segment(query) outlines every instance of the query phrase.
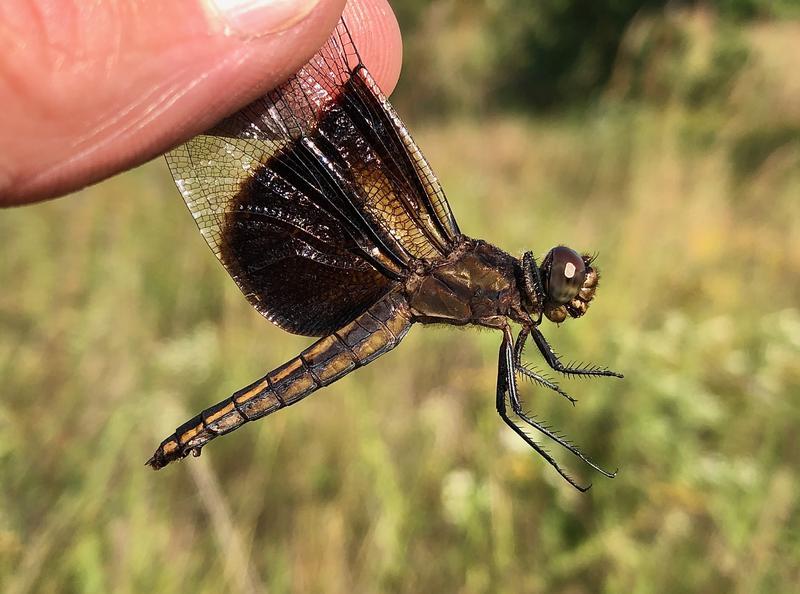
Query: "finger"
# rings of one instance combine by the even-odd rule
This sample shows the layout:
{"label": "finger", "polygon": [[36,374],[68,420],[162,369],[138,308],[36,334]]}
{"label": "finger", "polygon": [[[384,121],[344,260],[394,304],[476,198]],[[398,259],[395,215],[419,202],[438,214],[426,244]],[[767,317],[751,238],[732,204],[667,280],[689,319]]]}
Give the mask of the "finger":
{"label": "finger", "polygon": [[[143,162],[203,130],[280,83],[307,61],[326,39],[342,11],[343,0],[146,0],[86,2],[82,0],[3,0],[0,4],[0,194],[0,204],[17,204],[58,196]],[[393,88],[399,74],[401,47],[397,24],[385,0],[350,0],[346,16],[361,55],[387,93]],[[251,6],[249,13],[240,6]]]}

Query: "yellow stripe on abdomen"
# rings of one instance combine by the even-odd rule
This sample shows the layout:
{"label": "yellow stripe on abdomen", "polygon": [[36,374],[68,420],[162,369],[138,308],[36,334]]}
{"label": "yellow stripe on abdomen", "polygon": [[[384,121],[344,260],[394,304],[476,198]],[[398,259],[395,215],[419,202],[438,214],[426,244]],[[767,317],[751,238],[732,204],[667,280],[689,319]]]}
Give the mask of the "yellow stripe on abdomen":
{"label": "yellow stripe on abdomen", "polygon": [[192,453],[199,455],[200,449],[209,441],[219,435],[231,432],[247,422],[260,418],[303,399],[319,388],[334,382],[358,367],[365,365],[396,346],[405,335],[412,324],[410,311],[403,296],[391,292],[363,314],[334,333],[317,341],[296,357],[272,371],[263,378],[204,411],[182,425],[171,436],[164,440],[148,463],[156,470],[171,462]]}

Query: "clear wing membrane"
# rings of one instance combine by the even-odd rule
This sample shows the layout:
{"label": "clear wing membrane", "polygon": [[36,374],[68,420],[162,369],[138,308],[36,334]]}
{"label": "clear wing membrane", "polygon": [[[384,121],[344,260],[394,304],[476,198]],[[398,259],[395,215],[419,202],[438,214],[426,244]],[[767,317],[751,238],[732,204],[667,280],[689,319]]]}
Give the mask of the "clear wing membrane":
{"label": "clear wing membrane", "polygon": [[276,324],[292,332],[311,335],[326,334],[359,315],[391,288],[403,275],[412,259],[438,259],[450,252],[460,232],[436,177],[400,120],[363,65],[342,20],[328,41],[298,73],[277,89],[166,155],[171,172],[206,241],[256,309]]}

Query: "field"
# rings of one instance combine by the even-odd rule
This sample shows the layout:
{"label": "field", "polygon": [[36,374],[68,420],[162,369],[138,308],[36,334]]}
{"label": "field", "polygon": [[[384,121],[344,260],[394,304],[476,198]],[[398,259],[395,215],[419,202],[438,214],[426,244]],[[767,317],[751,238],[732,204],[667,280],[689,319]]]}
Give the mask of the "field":
{"label": "field", "polygon": [[142,466],[157,444],[181,422],[293,356],[310,341],[281,332],[255,314],[205,246],[160,160],[58,201],[0,213],[0,232],[5,241],[0,272],[0,591],[11,594],[34,592],[247,592],[736,593],[796,591],[800,578],[800,93],[796,24],[754,26],[745,33],[751,56],[722,96],[698,104],[664,94],[661,101],[631,100],[632,74],[622,64],[604,100],[581,112],[539,118],[505,115],[411,125],[416,138],[439,174],[463,231],[517,254],[528,248],[539,254],[560,243],[597,253],[603,281],[587,317],[544,330],[564,358],[604,364],[625,373],[626,379],[561,382],[579,401],[576,407],[528,383],[522,389],[527,404],[619,477],[605,480],[551,447],[575,474],[595,484],[586,496],[571,489],[504,426],[493,409],[498,334],[418,325],[397,350],[292,408],[212,443],[201,456],[154,473]]}

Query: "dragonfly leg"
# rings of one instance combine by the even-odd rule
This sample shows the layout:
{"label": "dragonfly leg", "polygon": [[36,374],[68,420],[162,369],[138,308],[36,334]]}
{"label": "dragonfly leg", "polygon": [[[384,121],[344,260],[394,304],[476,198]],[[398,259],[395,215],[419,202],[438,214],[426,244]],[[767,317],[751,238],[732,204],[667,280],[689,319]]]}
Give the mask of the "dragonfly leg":
{"label": "dragonfly leg", "polygon": [[584,376],[597,376],[623,378],[622,374],[605,368],[591,365],[565,366],[560,360],[538,328],[533,327],[529,330],[536,345],[546,361],[551,368],[565,375]]}
{"label": "dragonfly leg", "polygon": [[567,393],[556,383],[534,370],[529,368],[521,361],[525,343],[530,333],[529,327],[523,327],[519,333],[514,348],[514,367],[516,372],[553,391],[570,401],[574,405],[578,401]]}
{"label": "dragonfly leg", "polygon": [[519,398],[517,393],[516,378],[514,371],[514,363],[513,340],[510,329],[506,327],[504,331],[504,338],[500,348],[499,355],[496,397],[496,408],[503,421],[554,468],[567,482],[579,491],[584,492],[589,489],[591,485],[583,486],[579,484],[563,470],[552,456],[511,419],[508,414],[506,398],[507,394],[512,407],[519,406]]}
{"label": "dragonfly leg", "polygon": [[544,287],[536,260],[532,252],[526,252],[523,256],[523,277],[526,290],[529,295],[535,296],[538,307],[538,312],[536,321],[532,320],[535,325],[538,325],[541,321],[543,313],[543,306],[546,300],[544,291]]}

